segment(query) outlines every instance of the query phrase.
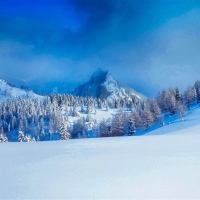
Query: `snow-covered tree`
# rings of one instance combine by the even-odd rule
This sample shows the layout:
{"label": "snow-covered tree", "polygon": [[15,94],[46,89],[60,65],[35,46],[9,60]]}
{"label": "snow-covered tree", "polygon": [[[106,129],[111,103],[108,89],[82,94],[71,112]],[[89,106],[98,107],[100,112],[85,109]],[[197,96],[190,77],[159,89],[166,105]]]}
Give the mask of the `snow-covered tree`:
{"label": "snow-covered tree", "polygon": [[136,127],[135,126],[134,121],[131,117],[128,122],[127,132],[129,136],[133,135],[136,131]]}
{"label": "snow-covered tree", "polygon": [[155,99],[151,98],[149,99],[148,100],[148,106],[153,116],[155,124],[157,122],[161,113],[161,110],[158,104]]}
{"label": "snow-covered tree", "polygon": [[87,137],[86,131],[87,133],[86,121],[84,117],[80,117],[78,120],[73,123],[73,125],[72,138],[83,138]]}
{"label": "snow-covered tree", "polygon": [[148,130],[149,126],[152,125],[152,124],[154,120],[153,116],[149,108],[146,106],[144,109],[144,110],[142,114],[143,128],[146,130]]}
{"label": "snow-covered tree", "polygon": [[72,116],[75,117],[79,117],[80,116],[78,112],[77,107],[78,107],[76,103],[73,107]]}
{"label": "snow-covered tree", "polygon": [[2,133],[0,133],[0,142],[4,142],[4,137]]}
{"label": "snow-covered tree", "polygon": [[32,140],[30,135],[28,133],[24,138],[24,142],[31,142]]}
{"label": "snow-covered tree", "polygon": [[176,87],[175,90],[175,95],[176,101],[182,101],[182,96],[180,91],[178,87]]}
{"label": "snow-covered tree", "polygon": [[82,102],[81,107],[81,112],[82,112],[86,111],[84,109],[84,104]]}
{"label": "snow-covered tree", "polygon": [[183,117],[185,113],[186,107],[184,103],[180,102],[178,102],[176,106],[176,111],[179,117],[180,117],[180,121],[183,121]]}
{"label": "snow-covered tree", "polygon": [[165,125],[164,118],[162,116],[160,119],[160,125],[161,127]]}
{"label": "snow-covered tree", "polygon": [[40,127],[39,134],[40,141],[44,141],[45,139],[45,134],[43,126],[41,129]]}
{"label": "snow-covered tree", "polygon": [[68,140],[70,138],[70,134],[67,130],[66,125],[64,122],[62,122],[60,130],[60,140]]}
{"label": "snow-covered tree", "polygon": [[0,142],[8,142],[8,139],[5,133],[4,134],[3,128],[1,128],[0,137]]}
{"label": "snow-covered tree", "polygon": [[119,113],[115,114],[112,119],[112,136],[121,136],[125,134],[126,130],[127,122],[129,118],[129,114],[124,112],[121,110],[120,109]]}
{"label": "snow-covered tree", "polygon": [[18,141],[19,142],[24,142],[24,135],[23,131],[19,130]]}
{"label": "snow-covered tree", "polygon": [[92,122],[93,120],[91,114],[87,114],[86,118],[86,122]]}
{"label": "snow-covered tree", "polygon": [[99,125],[100,133],[100,137],[108,137],[109,135],[108,129],[108,125],[105,120],[104,118],[102,121],[101,120]]}
{"label": "snow-covered tree", "polygon": [[141,128],[142,126],[142,120],[138,110],[134,109],[132,112],[132,117],[134,121],[136,128]]}
{"label": "snow-covered tree", "polygon": [[185,92],[185,97],[187,104],[188,109],[190,109],[190,107],[191,103],[195,100],[196,96],[196,93],[194,88],[189,86],[188,86],[187,90]]}

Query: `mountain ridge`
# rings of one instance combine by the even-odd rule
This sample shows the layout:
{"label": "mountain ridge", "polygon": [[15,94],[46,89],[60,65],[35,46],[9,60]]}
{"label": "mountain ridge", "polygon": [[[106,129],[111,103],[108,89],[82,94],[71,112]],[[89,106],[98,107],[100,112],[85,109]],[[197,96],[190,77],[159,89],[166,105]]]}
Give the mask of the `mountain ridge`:
{"label": "mountain ridge", "polygon": [[19,88],[14,85],[15,84],[10,83],[5,80],[1,78],[0,79],[0,102],[21,97],[26,98],[41,98],[42,96],[35,93],[31,89],[27,90],[25,88],[27,87],[24,87],[24,90],[23,88]]}

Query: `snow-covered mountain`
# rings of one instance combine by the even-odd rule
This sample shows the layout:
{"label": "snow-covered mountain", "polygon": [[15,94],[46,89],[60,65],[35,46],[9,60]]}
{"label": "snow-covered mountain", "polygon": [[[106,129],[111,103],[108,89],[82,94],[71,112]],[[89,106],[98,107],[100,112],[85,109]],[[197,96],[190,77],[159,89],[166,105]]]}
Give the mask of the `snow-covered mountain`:
{"label": "snow-covered mountain", "polygon": [[31,90],[26,90],[22,89],[12,86],[5,81],[6,80],[0,79],[0,102],[6,101],[7,100],[16,98],[20,97],[27,98],[41,98],[42,96],[36,94]]}
{"label": "snow-covered mountain", "polygon": [[103,99],[104,98],[108,100],[108,101],[113,99],[129,97],[134,97],[138,100],[145,100],[146,98],[145,96],[137,92],[131,88],[125,86],[121,84],[113,78],[113,77],[109,71],[104,71],[100,69],[98,69],[91,77],[91,79],[87,82],[82,85],[81,85],[74,90],[72,94],[76,96],[87,96],[99,98]]}

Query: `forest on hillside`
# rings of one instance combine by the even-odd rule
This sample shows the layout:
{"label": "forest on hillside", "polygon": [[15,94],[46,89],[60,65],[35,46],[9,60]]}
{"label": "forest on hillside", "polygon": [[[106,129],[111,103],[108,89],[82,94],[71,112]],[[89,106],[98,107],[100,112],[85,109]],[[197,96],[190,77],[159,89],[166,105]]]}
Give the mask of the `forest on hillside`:
{"label": "forest on hillside", "polygon": [[[158,93],[157,98],[150,98],[145,101],[140,101],[136,98],[133,97],[119,98],[107,101],[106,99],[99,99],[88,97],[80,97],[67,94],[62,95],[58,94],[54,95],[49,95],[42,98],[22,99],[24,98],[13,99],[0,103],[0,142],[13,141],[18,141],[23,142],[36,141],[55,140],[59,139],[63,140],[90,137],[107,137],[129,135],[133,135],[138,130],[147,130],[153,125],[159,123],[162,127],[165,123],[165,117],[177,114],[182,122],[184,114],[190,107],[193,104],[200,103],[200,81],[196,81],[193,87],[189,86],[182,95],[178,87],[174,88],[166,89]],[[100,121],[93,119],[93,116],[97,114],[97,109],[104,109],[105,112],[111,109],[116,109],[119,111],[108,118]],[[73,123],[69,121],[69,117],[73,117]],[[86,114],[85,116],[81,116],[82,113]]]}

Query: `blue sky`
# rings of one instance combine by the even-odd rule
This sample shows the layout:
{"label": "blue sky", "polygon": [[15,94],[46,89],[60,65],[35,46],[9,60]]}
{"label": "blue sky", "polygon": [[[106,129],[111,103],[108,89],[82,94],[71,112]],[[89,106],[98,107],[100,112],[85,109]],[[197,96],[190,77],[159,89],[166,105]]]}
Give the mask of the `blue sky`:
{"label": "blue sky", "polygon": [[71,90],[77,85],[89,79],[90,75],[99,68],[106,70],[110,70],[114,77],[122,83],[130,86],[148,96],[155,96],[159,90],[172,86],[179,86],[182,90],[193,83],[200,78],[200,1],[194,0],[100,0],[93,1],[88,0],[0,0],[0,76],[17,83],[22,83],[34,87],[43,91],[50,91],[63,88],[67,91]]}

